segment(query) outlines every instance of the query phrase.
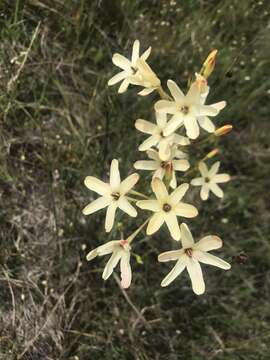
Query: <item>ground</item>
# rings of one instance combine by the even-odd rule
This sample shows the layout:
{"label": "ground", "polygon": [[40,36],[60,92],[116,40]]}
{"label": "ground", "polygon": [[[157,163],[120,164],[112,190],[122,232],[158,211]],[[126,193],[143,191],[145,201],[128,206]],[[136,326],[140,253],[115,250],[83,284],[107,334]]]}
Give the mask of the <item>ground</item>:
{"label": "ground", "polygon": [[[234,0],[190,1],[142,0],[66,0],[5,0],[0,2],[0,222],[0,359],[51,359],[86,360],[91,359],[182,360],[269,360],[270,328],[269,302],[270,290],[269,186],[270,156],[269,138],[270,126],[268,111],[270,91],[269,70],[270,63],[269,8],[268,1]],[[219,49],[216,69],[210,79],[211,91],[209,103],[224,99],[229,103],[217,120],[217,125],[232,124],[234,131],[217,143],[195,149],[200,155],[218,145],[223,169],[232,175],[232,181],[224,187],[225,197],[221,201],[212,197],[206,204],[200,205],[200,216],[190,224],[196,238],[214,232],[224,240],[224,248],[218,254],[233,265],[229,272],[204,266],[207,291],[202,297],[192,293],[188,277],[184,275],[167,288],[160,288],[160,282],[169,269],[171,264],[157,264],[157,254],[172,247],[166,228],[153,237],[141,235],[134,250],[140,257],[132,258],[134,273],[132,287],[125,292],[120,288],[117,275],[104,282],[101,277],[105,259],[87,263],[85,257],[87,252],[101,243],[119,237],[121,231],[132,232],[141,222],[141,218],[132,219],[120,214],[113,232],[107,235],[104,230],[104,211],[88,217],[83,216],[81,210],[94,196],[83,185],[84,176],[91,175],[107,179],[110,160],[119,158],[121,171],[125,176],[133,172],[133,162],[144,157],[135,150],[144,137],[133,128],[137,117],[153,118],[153,104],[158,98],[158,93],[141,99],[134,88],[122,95],[117,95],[117,87],[107,87],[107,80],[117,72],[111,61],[112,53],[118,52],[128,55],[134,39],[139,39],[144,50],[151,44],[153,51],[149,62],[161,79],[164,87],[169,77],[185,88],[192,73],[199,70],[207,54],[214,48]]]}

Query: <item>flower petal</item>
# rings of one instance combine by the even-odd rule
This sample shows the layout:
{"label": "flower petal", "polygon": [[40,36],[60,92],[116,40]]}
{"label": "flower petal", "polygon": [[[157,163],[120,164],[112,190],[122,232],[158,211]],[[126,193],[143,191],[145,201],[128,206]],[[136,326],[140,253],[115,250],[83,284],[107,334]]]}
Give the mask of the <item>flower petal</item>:
{"label": "flower petal", "polygon": [[223,174],[218,174],[213,176],[212,180],[216,183],[221,183],[228,182],[230,180],[230,176],[229,174],[221,173]]}
{"label": "flower petal", "polygon": [[172,171],[172,177],[169,185],[170,185],[171,188],[175,189],[177,186],[177,182],[176,178],[175,171]]}
{"label": "flower petal", "polygon": [[110,204],[111,202],[111,200],[109,198],[101,197],[88,204],[82,211],[84,215],[89,215],[99,210],[104,208]]}
{"label": "flower petal", "polygon": [[210,183],[210,186],[209,184],[210,189],[217,197],[222,198],[223,198],[224,194],[223,190],[216,184],[214,183]]}
{"label": "flower petal", "polygon": [[130,263],[130,253],[129,251],[125,251],[121,258],[120,262],[121,280],[121,287],[125,289],[129,287],[131,283],[132,275]]}
{"label": "flower petal", "polygon": [[156,112],[155,114],[156,116],[156,121],[159,128],[162,129],[166,126],[167,122],[167,114],[165,113]]}
{"label": "flower petal", "polygon": [[98,257],[99,256],[103,256],[109,254],[113,252],[118,245],[119,247],[119,240],[113,240],[106,243],[107,244],[102,245],[97,248],[96,248]]}
{"label": "flower petal", "polygon": [[174,134],[173,137],[173,141],[175,144],[179,144],[180,145],[185,146],[190,144],[190,142],[189,138],[182,136],[178,134]]}
{"label": "flower petal", "polygon": [[155,146],[158,142],[160,138],[160,135],[153,135],[151,136],[144,141],[139,147],[139,151],[145,151],[149,149],[153,146]]}
{"label": "flower petal", "polygon": [[129,202],[125,197],[121,197],[119,201],[118,202],[118,206],[119,208],[130,216],[132,217],[136,217],[137,216],[137,212],[136,210]]}
{"label": "flower petal", "polygon": [[207,117],[205,116],[201,116],[203,117],[198,117],[198,121],[200,126],[205,130],[210,133],[214,132],[215,130],[215,126],[211,120]]}
{"label": "flower petal", "polygon": [[144,170],[155,170],[159,168],[159,163],[157,161],[147,160],[143,160],[141,161],[137,161],[134,163],[134,167],[135,169]]}
{"label": "flower petal", "polygon": [[210,179],[211,177],[211,180],[213,176],[216,175],[219,169],[220,165],[220,161],[218,161],[214,163],[210,169],[208,175]]}
{"label": "flower petal", "polygon": [[114,159],[113,159],[111,163],[110,170],[110,183],[111,187],[113,190],[118,189],[121,181],[120,176],[119,169],[119,165],[118,160]]}
{"label": "flower petal", "polygon": [[120,54],[117,53],[113,55],[112,60],[113,64],[119,67],[124,70],[130,70],[132,65],[130,61],[127,58]]}
{"label": "flower petal", "polygon": [[128,177],[121,182],[120,187],[120,191],[121,195],[123,195],[130,191],[138,181],[139,179],[139,174],[135,173],[128,176]]}
{"label": "flower petal", "polygon": [[192,248],[194,244],[194,240],[192,235],[188,227],[185,223],[182,223],[180,227],[181,233],[181,239],[182,245],[184,249],[191,248]]}
{"label": "flower petal", "polygon": [[120,86],[118,90],[119,95],[120,94],[124,93],[127,89],[130,83],[127,77],[126,79],[124,79]]}
{"label": "flower petal", "polygon": [[156,102],[154,107],[155,109],[155,111],[162,113],[175,114],[177,111],[177,107],[175,102],[167,100],[160,100]]}
{"label": "flower petal", "polygon": [[173,268],[163,280],[162,279],[161,286],[163,287],[168,286],[171,282],[175,280],[176,277],[180,275],[185,268],[186,267],[186,263],[184,260],[184,256],[182,259],[181,257]]}
{"label": "flower petal", "polygon": [[193,257],[199,261],[205,264],[211,265],[227,270],[231,268],[231,265],[225,261],[216,256],[209,253],[198,250],[194,250],[193,253]]}
{"label": "flower petal", "polygon": [[219,111],[215,108],[209,105],[198,105],[197,104],[196,109],[197,116],[215,116],[217,115]]}
{"label": "flower petal", "polygon": [[89,189],[101,195],[105,195],[111,193],[111,189],[109,184],[105,183],[102,181],[96,178],[91,176],[87,176],[84,181],[85,186]]}
{"label": "flower petal", "polygon": [[177,171],[187,171],[185,170],[189,169],[190,165],[188,161],[189,160],[182,159],[180,160],[174,160],[172,161],[173,165],[173,169]]}
{"label": "flower petal", "polygon": [[105,223],[105,228],[106,232],[110,232],[113,226],[114,221],[115,217],[115,213],[117,206],[117,202],[112,202],[108,207],[107,209]]}
{"label": "flower petal", "polygon": [[164,183],[158,178],[154,178],[152,181],[152,189],[156,196],[159,201],[163,202],[168,196],[168,192]]}
{"label": "flower petal", "polygon": [[161,160],[165,161],[169,159],[171,155],[171,148],[168,139],[164,138],[159,142],[159,156]]}
{"label": "flower petal", "polygon": [[209,251],[221,248],[222,246],[222,240],[218,237],[214,235],[209,235],[204,237],[195,244],[195,247],[200,250],[203,251]]}
{"label": "flower petal", "polygon": [[202,176],[203,178],[204,176],[204,178],[208,176],[208,169],[206,164],[204,163],[206,162],[200,161],[198,165],[199,170]]}
{"label": "flower petal", "polygon": [[160,227],[161,227],[164,222],[164,215],[162,211],[158,212],[156,212],[151,218],[148,224],[147,229],[146,231],[147,235],[151,235],[157,231],[158,231]]}
{"label": "flower petal", "polygon": [[179,259],[181,255],[185,254],[184,253],[182,249],[178,250],[175,250],[169,251],[159,254],[158,259],[159,262],[163,262],[174,261]]}
{"label": "flower petal", "polygon": [[150,54],[152,49],[151,46],[139,57],[143,60],[146,61]]}
{"label": "flower petal", "polygon": [[192,284],[193,291],[198,295],[200,295],[204,293],[205,291],[205,285],[202,272],[201,267],[198,261],[192,258],[189,258],[187,262],[187,270],[189,274]]}
{"label": "flower petal", "polygon": [[202,177],[198,177],[200,178],[195,178],[191,180],[191,185],[196,186],[202,186],[204,182],[204,178]]}
{"label": "flower petal", "polygon": [[174,190],[170,195],[170,200],[173,205],[174,205],[178,204],[181,199],[183,198],[189,187],[189,184],[185,183],[183,183]]}
{"label": "flower petal", "polygon": [[165,136],[167,136],[171,134],[178,128],[183,124],[184,117],[183,116],[181,113],[176,113],[176,114],[172,116],[172,117],[165,128],[163,133],[164,133]]}
{"label": "flower petal", "polygon": [[145,88],[139,92],[138,91],[138,95],[142,96],[146,96],[153,92],[155,89],[156,88],[151,87],[149,88]]}
{"label": "flower petal", "polygon": [[149,158],[154,160],[156,161],[160,161],[159,155],[158,152],[152,149],[148,149],[150,150],[147,150],[147,154]]}
{"label": "flower petal", "polygon": [[161,209],[159,202],[156,200],[141,200],[136,203],[136,204],[139,208],[152,211],[155,212],[159,212]]}
{"label": "flower petal", "polygon": [[216,109],[218,112],[222,110],[226,105],[226,101],[220,101],[220,102],[212,104],[210,106]]}
{"label": "flower petal", "polygon": [[97,249],[94,249],[92,250],[88,253],[86,257],[87,261],[90,261],[96,257],[97,257],[98,253],[97,255]]}
{"label": "flower petal", "polygon": [[202,185],[200,192],[200,196],[203,201],[206,201],[209,197],[209,185],[205,183],[205,184]]}
{"label": "flower petal", "polygon": [[192,218],[197,216],[198,215],[198,211],[195,206],[186,203],[180,202],[179,204],[175,206],[174,210],[177,216],[179,216],[187,218]]}
{"label": "flower petal", "polygon": [[129,73],[125,71],[123,71],[113,76],[108,82],[108,86],[110,86],[114,85],[120,81],[121,81],[130,75],[129,74]]}
{"label": "flower petal", "polygon": [[168,80],[167,83],[167,85],[169,89],[172,96],[176,102],[181,101],[183,100],[185,96],[184,94],[175,82],[171,80]]}
{"label": "flower petal", "polygon": [[139,40],[135,40],[133,46],[132,52],[132,56],[131,61],[133,66],[136,66],[136,63],[139,57],[139,54],[140,44]]}
{"label": "flower petal", "polygon": [[189,104],[198,104],[200,101],[200,88],[197,82],[196,81],[192,83],[188,92],[186,96],[186,102]]}
{"label": "flower petal", "polygon": [[153,134],[158,133],[159,130],[156,124],[150,122],[142,119],[137,119],[135,123],[135,128],[140,131],[147,134]]}
{"label": "flower petal", "polygon": [[174,238],[172,239],[179,241],[181,236],[180,230],[177,218],[175,214],[171,211],[170,213],[166,214],[165,219],[165,221],[172,237]]}
{"label": "flower petal", "polygon": [[119,251],[114,251],[106,265],[103,272],[102,277],[105,280],[107,280],[110,276],[112,273],[114,269],[118,263],[121,257],[121,251],[117,250]]}
{"label": "flower petal", "polygon": [[198,124],[196,119],[197,118],[192,115],[188,115],[184,117],[184,125],[186,129],[187,135],[190,139],[195,139],[199,136],[199,132],[200,132]]}

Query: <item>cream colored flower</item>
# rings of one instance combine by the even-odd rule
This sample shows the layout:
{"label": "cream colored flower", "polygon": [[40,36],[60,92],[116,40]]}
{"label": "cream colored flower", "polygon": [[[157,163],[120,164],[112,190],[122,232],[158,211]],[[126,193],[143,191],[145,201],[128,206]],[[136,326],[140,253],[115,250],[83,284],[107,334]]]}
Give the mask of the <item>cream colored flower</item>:
{"label": "cream colored flower", "polygon": [[215,162],[210,169],[209,171],[207,167],[207,166],[204,162],[200,162],[198,167],[200,172],[202,176],[197,178],[192,179],[191,184],[194,186],[201,186],[200,196],[202,200],[207,200],[209,196],[209,192],[211,191],[218,197],[222,198],[224,195],[223,190],[217,184],[227,182],[231,179],[229,175],[225,173],[217,174],[218,170],[219,170],[220,162]]}
{"label": "cream colored flower", "polygon": [[158,258],[159,262],[164,262],[177,260],[176,264],[166,277],[165,277],[161,283],[163,287],[167,286],[178,276],[182,273],[185,268],[187,268],[192,284],[193,291],[198,295],[205,293],[205,285],[201,268],[200,263],[208,264],[227,270],[231,268],[230,264],[219,258],[207,252],[222,247],[222,241],[218,236],[211,235],[204,237],[195,244],[191,233],[187,225],[183,223],[181,226],[181,234],[182,248],[183,249],[165,252],[159,255]]}
{"label": "cream colored flower", "polygon": [[148,236],[152,234],[159,230],[159,229],[165,221],[172,237],[176,240],[180,240],[181,235],[178,223],[177,216],[188,218],[192,218],[197,216],[198,212],[196,208],[192,205],[182,202],[181,201],[190,186],[186,182],[178,187],[169,195],[165,185],[159,178],[154,178],[152,182],[152,189],[155,194],[157,199],[147,200],[142,200],[137,202],[137,206],[143,209],[149,210],[154,212],[154,214],[150,220],[146,231]]}
{"label": "cream colored flower", "polygon": [[107,233],[112,229],[114,221],[116,209],[119,208],[130,216],[135,217],[137,216],[137,212],[135,208],[131,205],[125,195],[130,191],[137,182],[139,178],[139,174],[135,173],[129,176],[121,182],[119,170],[118,160],[114,159],[111,163],[110,172],[110,184],[106,183],[94,177],[90,176],[86,176],[84,183],[87,188],[102,196],[86,206],[82,211],[84,215],[89,215],[103,208],[108,207],[107,210],[105,224],[105,229]]}
{"label": "cream colored flower", "polygon": [[145,151],[149,149],[155,145],[159,150],[159,155],[162,160],[167,161],[171,156],[171,146],[174,144],[185,146],[190,143],[189,139],[183,136],[173,133],[167,136],[164,135],[164,130],[167,125],[167,115],[164,113],[156,113],[156,124],[150,122],[145,120],[141,119],[136,120],[135,125],[136,129],[142,132],[150,135],[139,147],[139,151]]}
{"label": "cream colored flower", "polygon": [[175,189],[177,185],[176,175],[175,172],[180,171],[185,172],[190,166],[190,165],[187,159],[182,158],[183,156],[181,152],[181,159],[174,159],[177,155],[177,150],[174,148],[172,151],[171,157],[165,161],[161,159],[158,152],[152,149],[148,150],[147,153],[148,157],[152,160],[144,160],[135,162],[134,165],[135,169],[142,170],[150,170],[154,171],[153,178],[157,177],[162,180],[165,176],[170,179],[170,186]]}
{"label": "cream colored flower", "polygon": [[191,85],[187,95],[185,95],[174,81],[168,80],[167,84],[174,101],[164,100],[158,101],[155,105],[155,110],[161,113],[165,113],[173,115],[168,124],[164,130],[164,135],[167,136],[174,132],[178,128],[184,124],[188,137],[195,140],[199,135],[200,132],[198,122],[205,129],[212,130],[210,123],[207,120],[207,116],[216,116],[219,112],[226,104],[224,101],[210,105],[203,105],[203,96],[201,96],[201,86],[200,82],[196,81]]}
{"label": "cream colored flower", "polygon": [[128,288],[131,282],[132,276],[130,264],[130,255],[131,247],[130,245],[133,240],[145,225],[144,222],[139,228],[128,237],[126,239],[114,240],[102,245],[91,251],[87,255],[87,260],[90,261],[96,257],[105,255],[112,254],[104,269],[102,277],[105,281],[108,279],[117,265],[120,260],[121,282],[122,288]]}
{"label": "cream colored flower", "polygon": [[133,46],[131,60],[128,59],[122,55],[118,54],[119,53],[114,54],[112,58],[112,62],[117,66],[123,70],[111,78],[108,82],[108,86],[114,85],[119,82],[122,81],[118,91],[120,94],[126,91],[130,83],[130,77],[138,72],[138,67],[137,63],[138,59],[142,59],[144,62],[148,58],[151,52],[151,46],[139,57],[140,44],[139,40],[135,40]]}
{"label": "cream colored flower", "polygon": [[134,75],[130,77],[130,83],[134,85],[137,85],[142,86],[146,89],[144,89],[138,93],[139,95],[144,96],[145,96],[151,93],[155,90],[159,88],[160,84],[160,80],[148,64],[141,57],[137,62],[137,66],[138,70]]}

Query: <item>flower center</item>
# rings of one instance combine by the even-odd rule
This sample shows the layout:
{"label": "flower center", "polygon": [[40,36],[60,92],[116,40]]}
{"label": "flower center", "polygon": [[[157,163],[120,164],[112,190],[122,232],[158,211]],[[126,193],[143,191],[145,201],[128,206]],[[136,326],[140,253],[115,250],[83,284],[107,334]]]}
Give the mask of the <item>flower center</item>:
{"label": "flower center", "polygon": [[163,205],[163,211],[168,212],[171,210],[171,205],[170,205],[166,203]]}
{"label": "flower center", "polygon": [[187,115],[189,111],[189,107],[185,105],[181,107],[180,110],[182,113],[186,115],[186,113]]}
{"label": "flower center", "polygon": [[119,192],[115,192],[111,194],[112,197],[115,201],[119,200],[120,196],[120,193]]}
{"label": "flower center", "polygon": [[208,183],[209,183],[211,179],[209,177],[205,177],[205,182]]}
{"label": "flower center", "polygon": [[192,248],[189,248],[185,249],[185,254],[191,258],[192,256]]}

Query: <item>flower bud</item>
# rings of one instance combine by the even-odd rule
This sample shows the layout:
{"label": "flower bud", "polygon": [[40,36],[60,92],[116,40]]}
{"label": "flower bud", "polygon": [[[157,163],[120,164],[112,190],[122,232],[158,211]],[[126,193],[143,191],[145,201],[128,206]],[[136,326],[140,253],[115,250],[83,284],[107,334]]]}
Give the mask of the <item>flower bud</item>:
{"label": "flower bud", "polygon": [[225,135],[230,132],[233,128],[233,126],[229,124],[228,124],[226,125],[225,125],[221,127],[216,130],[215,129],[214,135],[218,137],[221,136]]}
{"label": "flower bud", "polygon": [[204,62],[201,70],[200,73],[203,77],[207,79],[210,76],[214,69],[216,60],[216,57],[218,50],[214,49],[216,50],[211,51],[211,52],[208,56]]}
{"label": "flower bud", "polygon": [[209,159],[215,156],[220,152],[218,148],[216,148],[214,149],[207,154],[204,159]]}

